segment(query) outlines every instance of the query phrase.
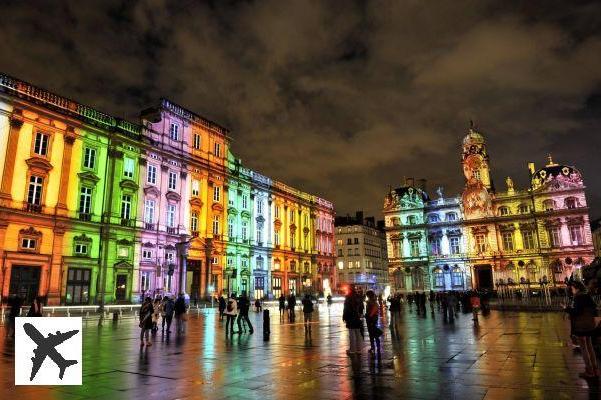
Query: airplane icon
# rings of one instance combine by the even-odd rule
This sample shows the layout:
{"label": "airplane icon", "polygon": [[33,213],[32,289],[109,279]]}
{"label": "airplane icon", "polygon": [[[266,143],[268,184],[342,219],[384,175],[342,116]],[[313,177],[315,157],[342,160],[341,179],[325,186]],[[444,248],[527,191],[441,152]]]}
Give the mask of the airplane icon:
{"label": "airplane icon", "polygon": [[55,347],[72,337],[80,331],[78,330],[74,330],[63,333],[57,331],[55,335],[49,333],[46,339],[31,323],[25,323],[23,326],[26,333],[37,345],[38,347],[33,350],[35,356],[31,358],[33,364],[30,379],[31,382],[36,375],[47,356],[60,368],[59,378],[62,380],[67,367],[79,363],[75,360],[65,360],[63,356],[57,351]]}

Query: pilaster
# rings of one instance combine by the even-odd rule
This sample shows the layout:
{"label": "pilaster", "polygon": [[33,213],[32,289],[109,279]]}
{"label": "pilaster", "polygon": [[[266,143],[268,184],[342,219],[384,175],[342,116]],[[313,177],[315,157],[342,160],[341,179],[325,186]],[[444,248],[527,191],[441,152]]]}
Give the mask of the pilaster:
{"label": "pilaster", "polygon": [[12,196],[11,194],[13,177],[20,131],[23,124],[22,120],[12,116],[10,120],[9,136],[8,139],[6,153],[4,170],[1,183],[0,184],[0,205],[3,206],[10,207],[12,202]]}

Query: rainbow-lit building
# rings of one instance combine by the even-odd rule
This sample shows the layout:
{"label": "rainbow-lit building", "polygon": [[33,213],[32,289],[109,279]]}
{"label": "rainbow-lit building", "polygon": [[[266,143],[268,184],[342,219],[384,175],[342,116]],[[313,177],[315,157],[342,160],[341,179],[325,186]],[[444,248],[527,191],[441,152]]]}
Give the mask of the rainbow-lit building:
{"label": "rainbow-lit building", "polygon": [[491,178],[490,163],[484,136],[472,126],[462,142],[462,166],[466,181],[465,188],[461,196],[445,197],[439,188],[437,198],[430,198],[424,184],[415,185],[412,179],[399,188],[391,190],[385,197],[384,208],[391,287],[393,291],[460,290],[475,288],[499,289],[536,287],[541,284],[562,285],[567,276],[580,275],[580,268],[593,260],[594,252],[584,185],[581,173],[573,166],[556,164],[550,157],[544,167],[538,169],[529,162],[530,187],[522,190],[515,188],[511,178],[507,176],[505,190],[496,189]]}
{"label": "rainbow-lit building", "polygon": [[184,291],[194,298],[202,299],[214,294],[245,291],[256,297],[272,297],[291,292],[327,292],[334,284],[334,208],[331,202],[300,191],[248,169],[231,152],[229,130],[163,98],[158,106],[142,111],[139,124],[126,121],[0,73],[0,286],[2,299],[16,293],[29,300],[36,295],[46,296],[48,304],[81,304],[135,302],[143,295],[174,294]]}

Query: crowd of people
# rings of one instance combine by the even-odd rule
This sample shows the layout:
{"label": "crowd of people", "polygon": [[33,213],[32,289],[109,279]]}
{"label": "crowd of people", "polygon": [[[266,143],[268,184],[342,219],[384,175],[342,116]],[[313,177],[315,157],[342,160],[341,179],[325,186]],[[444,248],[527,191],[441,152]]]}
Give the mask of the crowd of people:
{"label": "crowd of people", "polygon": [[169,296],[157,296],[154,300],[150,297],[146,297],[141,306],[139,314],[140,340],[140,346],[152,346],[151,335],[157,333],[159,329],[159,319],[161,322],[161,327],[162,335],[170,336],[173,317],[176,321],[176,333],[183,334],[185,330],[185,322],[187,319],[187,313],[188,307],[185,301],[184,295],[180,294],[175,301]]}

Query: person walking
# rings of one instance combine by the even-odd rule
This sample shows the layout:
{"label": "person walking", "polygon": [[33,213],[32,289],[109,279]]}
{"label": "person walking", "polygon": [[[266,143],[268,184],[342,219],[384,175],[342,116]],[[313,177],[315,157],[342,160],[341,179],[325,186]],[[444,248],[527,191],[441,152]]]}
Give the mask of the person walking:
{"label": "person walking", "polygon": [[175,305],[173,299],[168,296],[165,296],[162,305],[162,328],[163,334],[166,326],[168,336],[171,332],[170,329],[172,321],[174,315]]}
{"label": "person walking", "polygon": [[378,357],[380,357],[380,337],[383,332],[377,327],[379,311],[379,307],[376,298],[375,293],[371,290],[366,291],[367,300],[365,318],[368,333],[370,341],[370,348],[369,353],[374,356],[377,352]]}
{"label": "person walking", "polygon": [[15,327],[16,317],[20,316],[22,304],[23,304],[23,299],[19,296],[14,294],[9,297],[7,305],[9,309],[8,318],[8,326],[6,332],[6,337],[15,337]]}
{"label": "person walking", "polygon": [[150,332],[153,326],[152,315],[153,317],[154,312],[152,299],[150,297],[146,297],[140,309],[139,317],[140,337],[140,347],[144,346],[145,343],[147,347],[152,346],[150,339]]}
{"label": "person walking", "polygon": [[237,308],[237,301],[234,293],[232,293],[227,301],[226,309],[224,313],[226,317],[226,336],[231,333],[232,336],[234,333],[234,322],[238,313]]}
{"label": "person walking", "polygon": [[296,298],[293,292],[291,292],[288,298],[288,305],[287,303],[288,308],[289,322],[294,324],[295,320],[295,316]]}
{"label": "person walking", "polygon": [[457,306],[458,302],[456,294],[453,290],[448,295],[447,304],[448,310],[449,322],[453,323],[455,318],[457,314]]}
{"label": "person walking", "polygon": [[346,296],[343,309],[343,319],[349,332],[349,341],[350,347],[347,351],[347,355],[357,355],[361,353],[363,339],[361,335],[362,325],[361,317],[363,313],[363,302],[358,297],[354,288],[352,286],[347,296]]}
{"label": "person walking", "polygon": [[37,296],[33,301],[27,315],[27,317],[42,317],[43,315],[43,297],[41,296]]}
{"label": "person walking", "polygon": [[390,327],[392,337],[398,336],[398,327],[400,315],[401,307],[401,302],[400,295],[396,294],[390,298],[390,304],[389,308],[390,314]]}
{"label": "person walking", "polygon": [[152,327],[152,331],[153,333],[157,331],[158,331],[158,322],[161,315],[161,310],[162,298],[159,296],[157,296],[154,301],[153,306]]}
{"label": "person walking", "polygon": [[184,323],[187,318],[187,313],[186,315],[187,308],[184,297],[183,293],[180,293],[174,305],[174,311],[176,322],[176,332],[179,334],[183,334],[185,331]]}
{"label": "person walking", "polygon": [[436,296],[433,290],[430,290],[429,297],[429,302],[431,314],[434,314],[434,305]]}
{"label": "person walking", "polygon": [[480,298],[477,292],[475,291],[474,290],[471,294],[470,298],[470,302],[472,310],[474,325],[478,325],[478,313],[480,309]]}
{"label": "person walking", "polygon": [[311,326],[312,314],[314,310],[314,306],[310,294],[306,293],[302,301],[304,320],[305,335],[311,336]]}
{"label": "person walking", "polygon": [[220,321],[222,321],[226,307],[226,301],[222,294],[218,299],[218,305],[219,315]]}
{"label": "person walking", "polygon": [[[248,325],[249,329],[249,335],[254,333],[253,327],[251,323],[248,315],[250,307],[250,301],[246,295],[246,291],[242,291],[242,294],[238,300],[238,307],[239,311],[237,319],[238,333],[241,334],[242,332],[242,327],[241,323],[244,322]],[[244,327],[244,332],[246,332],[246,327]]]}
{"label": "person walking", "polygon": [[286,312],[286,299],[284,295],[282,293],[278,299],[279,305],[280,320],[283,321],[285,312]]}
{"label": "person walking", "polygon": [[591,295],[587,292],[583,283],[579,281],[574,281],[570,286],[573,296],[573,305],[570,307],[566,307],[565,311],[569,314],[572,326],[573,333],[576,337],[582,353],[585,364],[585,371],[579,375],[586,379],[597,379],[599,375],[598,363],[592,342],[592,336],[596,326],[597,306]]}
{"label": "person walking", "polygon": [[255,301],[255,310],[258,314],[259,313],[262,311],[262,304],[260,299],[258,297]]}

